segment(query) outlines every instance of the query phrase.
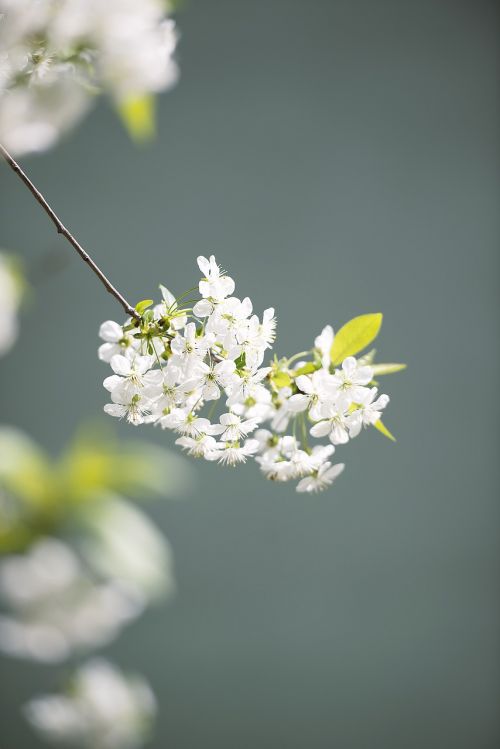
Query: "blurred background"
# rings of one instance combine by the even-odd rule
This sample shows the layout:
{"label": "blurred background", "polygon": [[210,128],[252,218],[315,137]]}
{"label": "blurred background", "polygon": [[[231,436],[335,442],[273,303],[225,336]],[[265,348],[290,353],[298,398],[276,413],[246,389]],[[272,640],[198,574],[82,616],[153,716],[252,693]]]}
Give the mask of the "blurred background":
{"label": "blurred background", "polygon": [[[498,451],[498,282],[499,196],[498,6],[492,1],[290,0],[187,0],[178,14],[180,83],[158,102],[158,138],[142,148],[133,147],[108,104],[101,102],[81,127],[51,152],[22,162],[64,221],[130,301],[156,296],[159,282],[180,293],[197,281],[196,255],[214,253],[258,311],[275,305],[278,317],[278,355],[303,350],[327,322],[337,328],[358,313],[383,311],[385,323],[376,345],[382,361],[407,361],[408,371],[383,381],[392,399],[384,420],[399,440],[394,445],[372,430],[337,456],[347,457],[347,470],[331,490],[310,498],[262,480],[254,464],[227,471],[201,461],[194,464],[195,489],[177,501],[155,503],[151,512],[170,540],[174,555],[178,593],[125,631],[108,652],[126,669],[139,667],[156,691],[160,710],[151,748],[326,749],[492,749],[500,744],[500,657]],[[103,319],[122,319],[121,310],[65,244],[20,182],[5,168],[0,169],[0,244],[23,255],[29,270],[55,254],[66,259],[59,270],[39,273],[16,348],[0,364],[1,422],[22,427],[51,453],[59,453],[82,419],[98,417],[107,397],[101,383],[109,370],[96,357],[98,327]],[[40,745],[18,710],[32,693],[54,688],[54,671],[1,657],[0,747],[30,749]],[[172,448],[171,434],[118,424],[124,441],[142,436]]]}

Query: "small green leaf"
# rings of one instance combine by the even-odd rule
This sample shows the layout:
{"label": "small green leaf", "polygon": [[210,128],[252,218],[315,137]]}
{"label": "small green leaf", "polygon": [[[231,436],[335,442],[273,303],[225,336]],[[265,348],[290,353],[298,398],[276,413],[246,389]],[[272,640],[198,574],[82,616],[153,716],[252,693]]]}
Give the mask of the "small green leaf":
{"label": "small green leaf", "polygon": [[235,365],[237,370],[240,370],[246,367],[246,355],[244,351],[235,361]]}
{"label": "small green leaf", "polygon": [[359,361],[363,366],[367,365],[372,366],[375,358],[376,353],[376,349],[372,349],[369,351],[361,357],[360,357]]}
{"label": "small green leaf", "polygon": [[271,379],[274,385],[278,388],[288,387],[291,385],[292,381],[291,377],[287,373],[283,371],[277,371],[271,375]]}
{"label": "small green leaf", "polygon": [[378,431],[389,439],[394,442],[397,440],[394,436],[383,423],[381,419],[377,419],[379,421],[375,422],[374,426]]}
{"label": "small green leaf", "polygon": [[330,357],[333,365],[339,365],[346,357],[355,355],[367,347],[377,336],[382,324],[383,315],[379,313],[360,315],[354,318],[348,322],[336,333],[330,353]]}
{"label": "small green leaf", "polygon": [[149,94],[145,95],[135,96],[128,97],[118,103],[117,111],[131,138],[136,141],[143,142],[151,139],[155,133],[155,101],[154,96]]}
{"label": "small green leaf", "polygon": [[152,299],[146,299],[139,302],[135,305],[135,308],[140,315],[142,315],[145,311],[149,307],[154,303]]}
{"label": "small green leaf", "polygon": [[316,371],[317,367],[312,362],[308,362],[301,367],[293,371],[292,373],[294,377],[299,377],[297,376],[309,374],[315,371]]}
{"label": "small green leaf", "polygon": [[371,365],[375,375],[385,375],[395,373],[406,369],[407,365],[402,363],[380,363]]}

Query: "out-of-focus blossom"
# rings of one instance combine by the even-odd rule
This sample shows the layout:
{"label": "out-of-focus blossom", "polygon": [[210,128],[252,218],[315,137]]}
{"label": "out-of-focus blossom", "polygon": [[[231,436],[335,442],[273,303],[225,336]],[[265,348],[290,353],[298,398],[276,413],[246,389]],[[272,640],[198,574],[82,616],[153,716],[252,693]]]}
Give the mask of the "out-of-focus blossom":
{"label": "out-of-focus blossom", "polygon": [[[49,534],[64,535],[71,526],[91,523],[103,513],[106,518],[114,515],[117,524],[126,529],[136,521],[140,528],[140,518],[132,519],[133,508],[112,501],[117,495],[138,496],[143,498],[151,494],[158,496],[180,496],[189,484],[190,476],[186,461],[172,453],[145,442],[121,443],[105,429],[86,429],[81,432],[59,459],[54,460],[47,456],[29,436],[14,428],[2,426],[0,432],[0,554],[24,551],[39,538]],[[103,529],[108,525],[103,521]]]}
{"label": "out-of-focus blossom", "polygon": [[103,505],[102,512],[97,512],[93,524],[78,542],[80,554],[67,544],[54,538],[40,539],[26,554],[12,555],[0,564],[0,597],[8,611],[0,615],[0,649],[12,656],[28,658],[44,662],[56,662],[64,660],[74,652],[104,645],[112,641],[125,625],[140,615],[151,600],[162,594],[170,594],[174,588],[172,557],[167,541],[143,513],[122,500],[115,499]]}
{"label": "out-of-focus blossom", "polygon": [[173,57],[177,41],[176,25],[166,14],[170,7],[161,0],[45,0],[0,0],[0,141],[15,154],[44,150],[50,147],[86,113],[98,92],[108,93],[130,129],[137,135],[144,134],[152,128],[152,96],[174,85],[179,74]]}
{"label": "out-of-focus blossom", "polygon": [[141,676],[124,674],[109,662],[102,659],[93,659],[77,670],[65,693],[44,695],[31,700],[25,707],[25,714],[32,725],[45,739],[66,744],[72,744],[90,749],[138,749],[147,738],[156,712],[156,701],[150,686]]}
{"label": "out-of-focus blossom", "polygon": [[0,649],[14,656],[52,662],[64,660],[72,653],[103,645],[113,640],[127,623],[135,619],[150,603],[174,592],[172,556],[168,542],[144,512],[120,496],[125,491],[143,496],[152,492],[174,496],[185,487],[186,472],[185,461],[153,446],[140,443],[120,444],[108,434],[91,430],[81,435],[59,460],[51,461],[24,433],[3,426],[0,430],[0,551],[0,633]]}
{"label": "out-of-focus blossom", "polygon": [[8,255],[0,252],[0,356],[6,353],[11,347],[15,341],[18,333],[18,312],[22,294],[22,282],[19,274],[16,270],[12,260]]}

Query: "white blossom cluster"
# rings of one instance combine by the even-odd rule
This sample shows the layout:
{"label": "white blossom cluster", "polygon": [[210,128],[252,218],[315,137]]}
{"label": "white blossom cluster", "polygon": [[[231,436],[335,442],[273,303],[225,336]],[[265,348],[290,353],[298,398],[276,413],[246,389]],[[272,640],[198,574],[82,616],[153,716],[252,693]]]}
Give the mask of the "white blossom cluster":
{"label": "white blossom cluster", "polygon": [[141,746],[148,737],[151,722],[156,712],[156,700],[148,684],[142,677],[124,674],[109,662],[101,658],[94,658],[79,668],[65,693],[44,695],[31,700],[25,708],[25,714],[32,725],[44,738],[57,743],[77,745],[89,749],[135,749]]}
{"label": "white blossom cluster", "polygon": [[160,0],[18,0],[0,0],[0,142],[14,154],[44,150],[50,147],[84,115],[98,92],[107,92],[117,104],[167,89],[176,83],[178,72],[173,56],[177,40],[175,24],[166,14],[167,4]]}
{"label": "white blossom cluster", "polygon": [[0,356],[7,352],[11,347],[17,338],[18,328],[18,311],[21,299],[21,287],[18,279],[13,271],[11,263],[8,257],[0,252]]}
{"label": "white blossom cluster", "polygon": [[99,514],[99,529],[86,535],[79,552],[58,538],[44,537],[24,553],[11,555],[0,563],[0,600],[8,610],[0,613],[0,650],[11,656],[31,659],[47,663],[57,663],[76,653],[104,645],[114,640],[125,626],[142,614],[147,605],[160,593],[171,593],[174,587],[171,552],[167,542],[143,513],[123,500],[109,501],[107,509]]}
{"label": "white blossom cluster", "polygon": [[[277,481],[298,480],[297,491],[314,492],[326,488],[344,469],[343,463],[332,465],[331,459],[337,445],[346,443],[359,434],[364,426],[376,423],[389,400],[372,385],[374,372],[371,366],[349,355],[337,369],[330,364],[330,351],[334,338],[333,329],[328,325],[317,338],[313,349],[288,359],[274,360],[270,366],[263,366],[264,356],[274,341],[276,322],[273,308],[266,309],[261,318],[254,313],[251,299],[234,297],[235,282],[220,269],[212,256],[198,258],[198,265],[203,276],[198,287],[201,298],[191,306],[184,295],[176,299],[165,287],[161,288],[164,301],[148,310],[149,300],[138,305],[142,320],[128,319],[123,326],[110,320],[102,324],[99,336],[105,341],[99,348],[99,358],[110,364],[113,374],[103,381],[112,401],[104,407],[105,412],[114,417],[124,417],[132,424],[156,424],[179,434],[176,442],[191,455],[233,466],[254,456],[266,478]],[[309,445],[310,438],[324,439],[322,444]]]}

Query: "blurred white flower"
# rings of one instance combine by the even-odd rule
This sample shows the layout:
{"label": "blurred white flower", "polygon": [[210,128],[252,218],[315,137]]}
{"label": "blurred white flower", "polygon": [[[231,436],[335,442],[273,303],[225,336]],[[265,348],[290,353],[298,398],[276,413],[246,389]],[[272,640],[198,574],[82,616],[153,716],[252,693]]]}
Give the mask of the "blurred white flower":
{"label": "blurred white flower", "polygon": [[174,593],[173,556],[169,544],[150,519],[134,505],[125,501],[108,499],[100,512],[90,517],[86,525],[92,529],[92,533],[85,535],[81,546],[83,554],[89,565],[100,575],[106,579],[112,579],[131,592],[136,600],[141,598],[146,602]]}
{"label": "blurred white flower", "polygon": [[15,154],[44,150],[50,147],[84,115],[98,92],[103,91],[111,96],[126,119],[129,103],[167,89],[174,85],[178,77],[178,70],[173,57],[178,39],[174,22],[166,16],[168,5],[160,0],[50,0],[0,0],[0,141]]}
{"label": "blurred white flower", "polygon": [[10,261],[4,254],[0,253],[0,356],[8,351],[14,343],[18,333],[18,321],[17,316],[21,298],[21,286],[19,280],[13,271]]}
{"label": "blurred white flower", "polygon": [[102,659],[93,659],[80,668],[75,674],[66,693],[41,696],[30,701],[25,707],[25,713],[32,726],[43,736],[49,740],[77,745],[91,749],[135,749],[143,745],[148,736],[150,726],[156,712],[156,703],[154,695],[148,683],[142,677],[125,675],[109,662]]}
{"label": "blurred white flower", "polygon": [[65,659],[73,652],[107,644],[117,636],[125,625],[139,616],[150,601],[174,590],[171,552],[168,544],[149,519],[136,508],[121,500],[107,500],[100,513],[95,511],[78,554],[66,544],[53,538],[41,539],[26,554],[12,555],[0,564],[0,594],[8,608],[8,612],[0,616],[0,649],[13,656],[29,658],[45,662],[57,662]]}

